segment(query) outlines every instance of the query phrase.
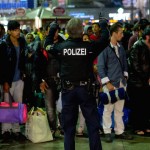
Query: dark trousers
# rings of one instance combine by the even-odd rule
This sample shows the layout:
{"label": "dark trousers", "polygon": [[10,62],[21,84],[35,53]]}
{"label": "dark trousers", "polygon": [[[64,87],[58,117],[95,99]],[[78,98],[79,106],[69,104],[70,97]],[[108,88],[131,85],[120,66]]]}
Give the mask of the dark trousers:
{"label": "dark trousers", "polygon": [[86,123],[89,137],[89,140],[90,150],[102,150],[101,142],[99,132],[100,127],[100,123],[97,108],[96,101],[94,97],[88,93],[87,88],[84,86],[78,86],[71,90],[64,90],[62,93],[62,106],[63,104],[62,113],[62,121],[64,132],[64,144],[65,150],[75,150],[75,139],[76,127],[78,116],[78,106],[80,105],[83,115],[85,118]]}
{"label": "dark trousers", "polygon": [[128,107],[129,106],[131,110],[130,116],[130,120],[129,120],[133,128],[133,130],[143,130],[150,129],[149,118],[150,120],[150,87],[140,87],[128,86],[127,91],[130,99]]}
{"label": "dark trousers", "polygon": [[45,104],[48,117],[49,124],[52,130],[55,131],[56,131],[57,126],[56,123],[57,118],[56,117],[56,101],[58,100],[59,96],[59,90],[58,92],[56,82],[53,78],[49,78],[49,80],[47,82],[49,87],[46,92],[45,95]]}

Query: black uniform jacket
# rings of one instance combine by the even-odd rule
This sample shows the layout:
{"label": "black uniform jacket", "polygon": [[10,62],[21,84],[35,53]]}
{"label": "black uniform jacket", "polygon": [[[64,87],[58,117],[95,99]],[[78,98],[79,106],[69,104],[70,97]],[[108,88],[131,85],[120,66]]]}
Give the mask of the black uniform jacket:
{"label": "black uniform jacket", "polygon": [[[100,52],[104,50],[106,46],[108,46],[109,41],[109,37],[108,30],[106,29],[104,30],[102,30],[101,37],[99,40],[90,42],[86,42],[79,38],[77,39],[68,38],[66,41],[52,45],[49,52],[59,58],[60,62],[60,76],[62,80],[75,81],[85,81],[89,79],[92,75],[93,71],[93,60],[98,56]],[[47,41],[46,40],[47,45],[45,46],[47,46],[49,42]],[[50,36],[48,39],[49,40],[51,40]]]}

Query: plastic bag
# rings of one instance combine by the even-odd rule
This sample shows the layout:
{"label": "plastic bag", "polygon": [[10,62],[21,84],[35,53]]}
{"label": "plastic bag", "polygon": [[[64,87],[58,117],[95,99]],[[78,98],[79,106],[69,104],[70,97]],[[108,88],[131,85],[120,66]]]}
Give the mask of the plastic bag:
{"label": "plastic bag", "polygon": [[49,141],[53,140],[53,137],[49,126],[46,112],[42,109],[41,108],[37,108],[37,109],[35,112],[34,107],[32,107],[28,114],[28,119],[26,123],[25,136],[26,134],[27,139],[31,140],[33,143],[37,143]]}

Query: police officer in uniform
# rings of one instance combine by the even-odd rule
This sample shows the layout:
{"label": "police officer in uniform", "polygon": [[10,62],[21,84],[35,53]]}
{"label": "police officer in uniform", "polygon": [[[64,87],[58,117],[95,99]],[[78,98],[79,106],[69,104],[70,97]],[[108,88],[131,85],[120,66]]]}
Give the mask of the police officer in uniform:
{"label": "police officer in uniform", "polygon": [[[92,82],[91,79],[93,75],[93,61],[104,48],[108,45],[109,41],[109,35],[108,31],[105,26],[102,30],[101,37],[98,41],[88,42],[83,41],[82,38],[83,28],[81,20],[76,18],[72,18],[67,24],[66,28],[69,35],[69,37],[65,42],[57,43],[53,44],[53,39],[54,35],[58,33],[58,24],[54,22],[50,28],[49,34],[46,39],[45,46],[48,51],[52,54],[56,56],[60,61],[60,76],[62,84],[62,121],[64,132],[64,150],[75,150],[75,139],[76,127],[78,116],[78,109],[80,104],[82,112],[86,122],[89,138],[90,150],[102,150],[102,146],[101,144],[99,131],[100,125],[96,104],[96,100],[91,91],[91,86]],[[44,86],[42,90],[47,90]]]}

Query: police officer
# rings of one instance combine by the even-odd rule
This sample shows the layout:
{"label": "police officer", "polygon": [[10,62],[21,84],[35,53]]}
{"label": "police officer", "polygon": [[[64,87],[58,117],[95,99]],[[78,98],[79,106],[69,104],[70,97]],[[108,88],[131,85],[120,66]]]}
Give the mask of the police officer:
{"label": "police officer", "polygon": [[[90,150],[102,150],[99,132],[100,123],[96,106],[96,101],[94,97],[90,91],[91,83],[91,78],[93,74],[93,61],[102,50],[108,45],[108,41],[109,37],[108,31],[106,28],[102,29],[101,37],[98,41],[88,42],[83,41],[82,38],[83,28],[81,20],[76,18],[72,18],[67,24],[66,28],[69,35],[69,38],[65,41],[61,43],[57,43],[53,44],[53,39],[54,35],[58,33],[58,25],[54,22],[50,29],[49,34],[46,39],[45,46],[48,51],[60,59],[60,76],[62,83],[62,121],[64,132],[64,150],[75,150],[75,139],[76,127],[78,116],[78,109],[80,104],[80,106],[83,114],[85,118],[89,137],[90,146]],[[46,87],[42,89],[46,91]]]}

